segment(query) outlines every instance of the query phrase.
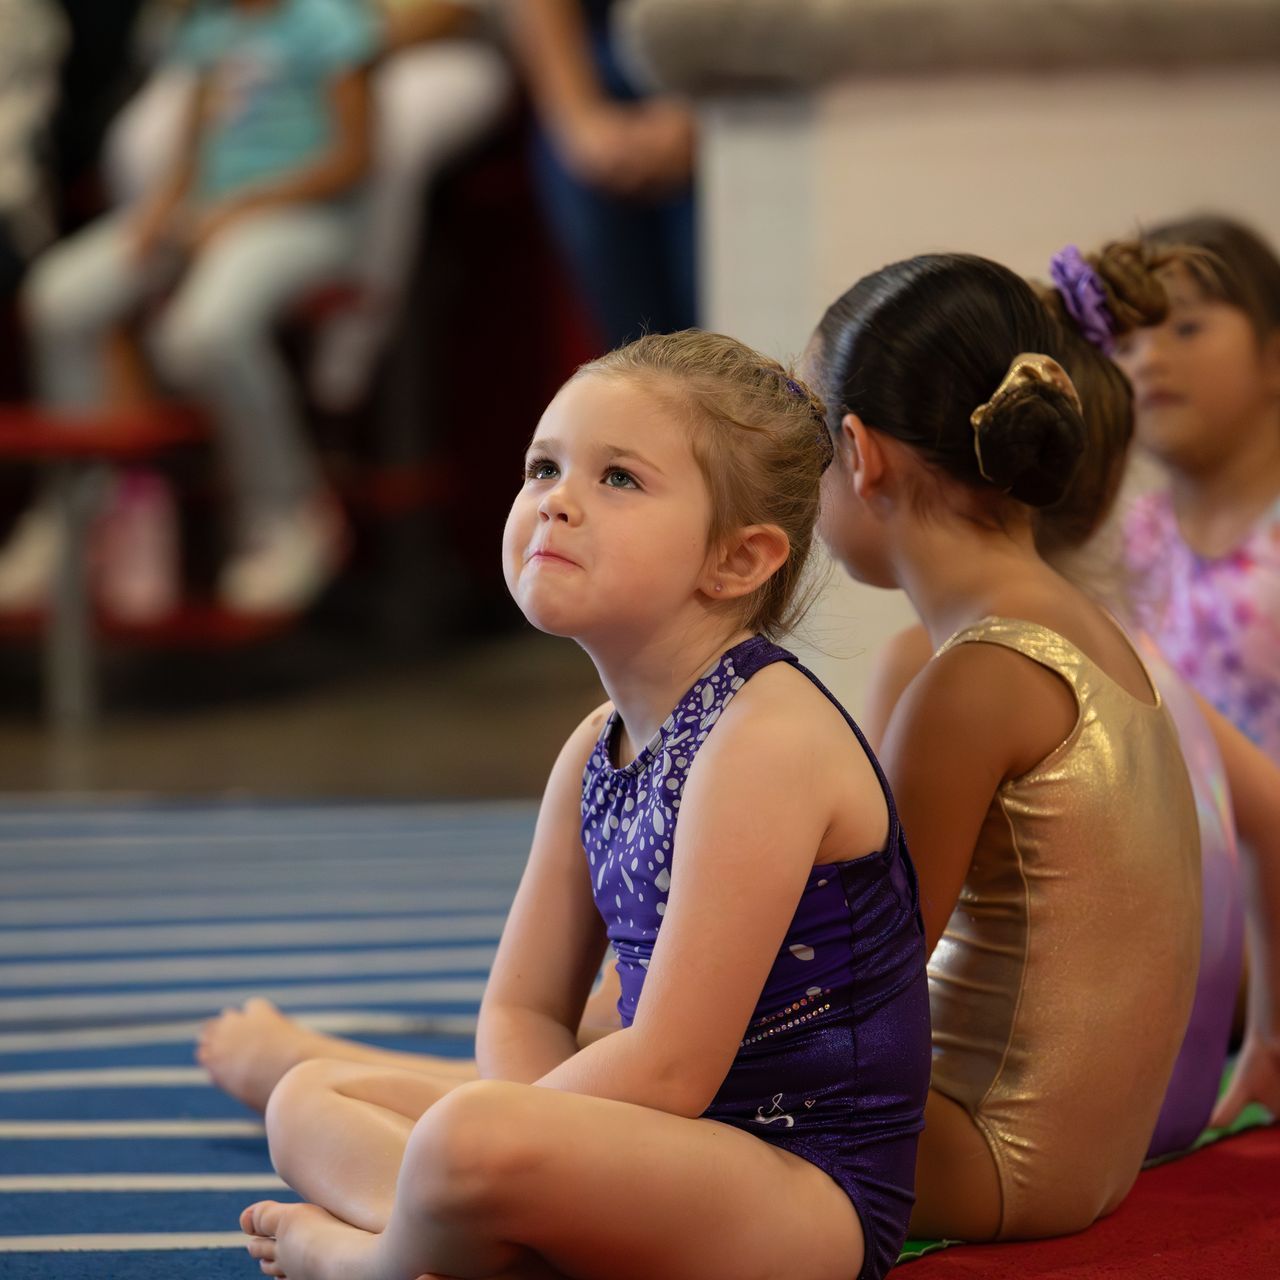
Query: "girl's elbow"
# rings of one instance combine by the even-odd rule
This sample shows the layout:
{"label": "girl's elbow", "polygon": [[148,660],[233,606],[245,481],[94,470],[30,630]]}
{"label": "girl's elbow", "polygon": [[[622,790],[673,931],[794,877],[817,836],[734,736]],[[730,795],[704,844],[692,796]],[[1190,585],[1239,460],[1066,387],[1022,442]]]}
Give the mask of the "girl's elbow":
{"label": "girl's elbow", "polygon": [[692,1119],[703,1115],[712,1102],[722,1082],[724,1073],[712,1079],[706,1070],[706,1064],[686,1058],[665,1057],[653,1064],[649,1078],[652,1086],[653,1106],[670,1114]]}

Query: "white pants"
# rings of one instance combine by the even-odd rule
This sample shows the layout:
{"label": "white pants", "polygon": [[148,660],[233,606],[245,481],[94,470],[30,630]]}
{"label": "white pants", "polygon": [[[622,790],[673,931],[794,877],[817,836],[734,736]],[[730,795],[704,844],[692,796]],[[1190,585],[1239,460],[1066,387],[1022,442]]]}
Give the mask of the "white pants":
{"label": "white pants", "polygon": [[124,215],[107,216],[50,249],[36,261],[23,287],[23,303],[34,353],[37,388],[44,402],[68,408],[94,408],[104,400],[103,341],[109,329],[163,289],[174,287],[147,338],[163,381],[209,407],[224,451],[241,529],[314,495],[320,481],[273,334],[276,320],[301,293],[347,272],[353,259],[355,222],[348,208],[300,204],[253,215],[224,229],[184,272],[180,259],[158,257],[143,269],[133,258]]}

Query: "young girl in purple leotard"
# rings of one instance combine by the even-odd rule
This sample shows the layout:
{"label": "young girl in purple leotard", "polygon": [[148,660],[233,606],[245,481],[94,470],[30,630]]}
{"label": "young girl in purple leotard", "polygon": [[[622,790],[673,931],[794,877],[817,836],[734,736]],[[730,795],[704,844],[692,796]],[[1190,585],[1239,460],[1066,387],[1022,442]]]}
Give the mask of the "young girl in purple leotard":
{"label": "young girl in purple leotard", "polygon": [[[648,1280],[875,1280],[893,1265],[906,1230],[930,1058],[924,943],[915,880],[887,784],[859,731],[810,674],[769,638],[792,620],[832,447],[821,404],[781,367],[727,337],[690,332],[644,339],[585,367],[557,395],[538,426],[505,535],[504,560],[511,593],[537,628],[575,639],[592,657],[610,699],[569,737],[548,782],[531,852],[482,1004],[477,1049],[482,1080],[464,1084],[362,1062],[312,1060],[292,1069],[272,1092],[266,1118],[274,1163],[311,1204],[256,1203],[241,1220],[266,1274],[293,1278],[570,1277]],[[618,955],[620,1029],[580,1048],[576,1028],[608,943]]]}

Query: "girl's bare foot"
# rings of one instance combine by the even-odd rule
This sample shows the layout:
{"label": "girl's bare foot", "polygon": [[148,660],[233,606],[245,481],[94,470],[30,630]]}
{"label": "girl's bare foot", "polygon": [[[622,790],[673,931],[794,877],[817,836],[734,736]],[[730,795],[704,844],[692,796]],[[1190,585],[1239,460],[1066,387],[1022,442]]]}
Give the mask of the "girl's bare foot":
{"label": "girl's bare foot", "polygon": [[286,1071],[304,1060],[324,1055],[325,1037],[304,1027],[285,1015],[270,1001],[253,997],[241,1008],[228,1009],[204,1024],[197,1044],[196,1059],[210,1074],[216,1085],[250,1107],[262,1112],[272,1091]]}
{"label": "girl's bare foot", "polygon": [[374,1280],[374,1256],[378,1237],[342,1222],[316,1205],[261,1201],[245,1209],[240,1218],[240,1226],[246,1235],[248,1252],[258,1261],[264,1275],[297,1280]]}

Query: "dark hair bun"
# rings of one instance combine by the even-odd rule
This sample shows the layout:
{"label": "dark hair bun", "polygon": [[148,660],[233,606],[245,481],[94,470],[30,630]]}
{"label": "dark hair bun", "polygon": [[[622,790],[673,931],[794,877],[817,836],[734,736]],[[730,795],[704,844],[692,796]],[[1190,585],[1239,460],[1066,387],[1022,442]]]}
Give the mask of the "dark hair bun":
{"label": "dark hair bun", "polygon": [[981,425],[978,438],[983,472],[990,482],[1023,503],[1035,507],[1051,506],[1065,495],[1086,448],[1086,429],[1081,413],[1072,397],[1058,387],[1033,380],[1007,390],[991,407]]}

